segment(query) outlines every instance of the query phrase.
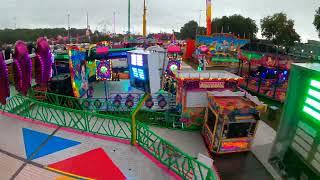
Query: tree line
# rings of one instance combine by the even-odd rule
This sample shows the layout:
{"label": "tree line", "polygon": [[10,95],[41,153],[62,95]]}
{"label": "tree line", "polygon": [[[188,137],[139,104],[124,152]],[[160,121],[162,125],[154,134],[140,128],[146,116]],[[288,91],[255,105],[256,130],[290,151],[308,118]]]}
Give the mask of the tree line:
{"label": "tree line", "polygon": [[[5,43],[10,44],[14,43],[18,40],[22,40],[28,42],[33,42],[37,40],[37,38],[42,37],[46,37],[50,39],[52,38],[57,40],[58,36],[64,37],[68,36],[68,30],[64,28],[44,28],[42,29],[4,29],[0,30],[0,44],[4,44]],[[70,31],[70,36],[72,37],[83,36],[85,35],[86,29],[79,29],[71,28]]]}
{"label": "tree line", "polygon": [[[272,41],[276,45],[282,46],[288,49],[293,46],[296,42],[300,42],[300,35],[296,31],[294,27],[294,20],[288,18],[286,14],[281,12],[266,17],[260,20],[262,36],[268,40]],[[240,38],[249,39],[253,40],[257,38],[258,27],[255,21],[249,17],[244,17],[241,15],[236,14],[231,16],[224,16],[220,18],[214,18],[211,25],[212,33],[231,33]],[[206,35],[206,27],[199,27],[198,23],[192,20],[185,24],[181,27],[180,32],[177,32],[177,36],[181,39],[195,39],[196,35]],[[316,11],[313,23],[320,36],[320,6]]]}

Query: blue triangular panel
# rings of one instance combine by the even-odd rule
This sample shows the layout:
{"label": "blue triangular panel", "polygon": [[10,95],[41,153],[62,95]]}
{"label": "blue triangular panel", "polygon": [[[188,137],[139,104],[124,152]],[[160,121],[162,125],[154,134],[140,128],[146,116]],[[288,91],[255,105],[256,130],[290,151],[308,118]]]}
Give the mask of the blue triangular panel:
{"label": "blue triangular panel", "polygon": [[50,138],[50,139],[36,154],[32,156],[32,155],[39,147],[49,136],[48,134],[43,133],[25,128],[23,128],[23,135],[27,159],[31,160],[48,155],[67,148],[80,144],[80,142],[70,140],[54,136]]}

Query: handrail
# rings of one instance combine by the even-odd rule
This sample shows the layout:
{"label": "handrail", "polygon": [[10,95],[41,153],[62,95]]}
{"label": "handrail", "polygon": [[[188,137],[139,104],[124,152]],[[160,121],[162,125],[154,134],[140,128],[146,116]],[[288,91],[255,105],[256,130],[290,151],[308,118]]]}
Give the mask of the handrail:
{"label": "handrail", "polygon": [[[43,102],[48,102],[59,106],[71,108],[81,110],[94,111],[99,112],[105,114],[111,114],[127,118],[131,118],[130,112],[134,110],[142,96],[134,99],[134,105],[131,107],[127,107],[122,100],[120,104],[114,104],[114,99],[109,99],[101,98],[97,99],[93,98],[92,99],[82,98],[77,98],[70,96],[61,95],[48,92],[33,90],[35,89],[31,89],[29,93],[29,97],[36,99]],[[161,112],[163,111],[156,111],[145,107],[138,111],[137,115],[141,121],[150,124],[162,127],[172,128],[187,129],[180,120],[181,120],[181,115],[174,114],[167,111]]]}
{"label": "handrail", "polygon": [[186,180],[197,179],[214,180],[218,178],[217,173],[215,176],[213,169],[189,155],[175,146],[171,143],[155,133],[151,130],[150,130],[148,126],[138,121],[137,128],[137,133],[138,139],[137,137],[138,144],[151,154],[162,163],[181,177]]}

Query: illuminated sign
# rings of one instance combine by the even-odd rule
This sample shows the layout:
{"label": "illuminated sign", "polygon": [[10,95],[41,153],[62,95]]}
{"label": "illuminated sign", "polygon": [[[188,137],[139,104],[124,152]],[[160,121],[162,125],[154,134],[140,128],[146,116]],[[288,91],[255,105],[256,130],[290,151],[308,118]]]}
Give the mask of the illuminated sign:
{"label": "illuminated sign", "polygon": [[136,62],[137,64],[135,65],[142,67],[143,65],[143,59],[142,55],[136,55]]}
{"label": "illuminated sign", "polygon": [[181,64],[179,60],[170,60],[168,63],[167,70],[167,74],[171,76],[174,76],[175,75],[177,71],[181,69]]}
{"label": "illuminated sign", "polygon": [[250,142],[248,141],[234,141],[230,142],[230,141],[228,142],[222,142],[220,149],[220,151],[230,151],[245,150],[249,148]]}
{"label": "illuminated sign", "polygon": [[99,80],[108,80],[112,79],[112,72],[111,61],[109,60],[100,60],[102,61],[96,60],[96,67],[97,65],[96,72],[96,79]]}
{"label": "illuminated sign", "polygon": [[199,88],[210,89],[225,88],[225,82],[221,81],[222,82],[204,82],[200,81],[199,84]]}
{"label": "illuminated sign", "polygon": [[309,89],[308,89],[307,93],[307,97],[305,101],[305,104],[303,108],[303,111],[307,114],[319,121],[320,121],[320,81],[315,80],[311,80]]}
{"label": "illuminated sign", "polygon": [[169,69],[172,71],[177,71],[178,70],[178,66],[176,64],[172,64]]}
{"label": "illuminated sign", "polygon": [[131,54],[131,64],[133,65],[137,65],[137,55],[135,54]]}
{"label": "illuminated sign", "polygon": [[134,79],[135,78],[137,78],[141,80],[145,80],[145,74],[143,68],[143,56],[140,54],[131,54],[131,67]]}
{"label": "illuminated sign", "polygon": [[130,74],[130,83],[131,87],[150,93],[154,93],[158,92],[161,87],[161,77],[162,71],[160,68],[162,67],[164,59],[164,54],[159,52],[150,51],[144,50],[134,50],[128,52],[128,67]]}

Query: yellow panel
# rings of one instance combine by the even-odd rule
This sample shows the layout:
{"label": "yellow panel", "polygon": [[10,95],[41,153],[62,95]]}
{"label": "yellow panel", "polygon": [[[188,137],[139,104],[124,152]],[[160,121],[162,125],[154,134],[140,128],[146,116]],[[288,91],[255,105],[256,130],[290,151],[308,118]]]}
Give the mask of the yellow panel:
{"label": "yellow panel", "polygon": [[64,176],[60,176],[62,177],[59,177],[53,180],[77,180],[75,179],[70,177]]}

